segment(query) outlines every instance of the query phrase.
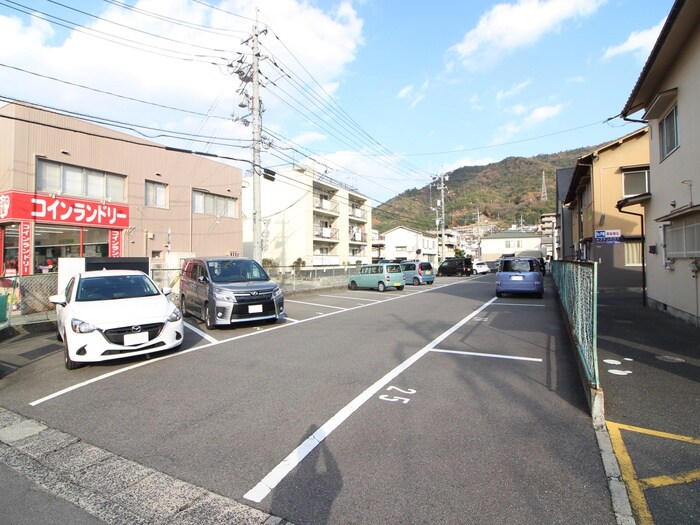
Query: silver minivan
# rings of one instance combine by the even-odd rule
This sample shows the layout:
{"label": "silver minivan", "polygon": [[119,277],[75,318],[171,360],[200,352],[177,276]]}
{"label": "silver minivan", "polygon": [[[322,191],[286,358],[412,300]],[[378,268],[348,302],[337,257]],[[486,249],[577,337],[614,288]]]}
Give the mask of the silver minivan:
{"label": "silver minivan", "polygon": [[270,279],[266,271],[255,260],[236,257],[213,257],[209,258],[189,258],[184,261],[180,282],[181,311],[183,315],[192,315],[203,320],[208,328],[243,322],[271,320],[277,320],[284,317],[284,301],[283,292],[275,282]]}

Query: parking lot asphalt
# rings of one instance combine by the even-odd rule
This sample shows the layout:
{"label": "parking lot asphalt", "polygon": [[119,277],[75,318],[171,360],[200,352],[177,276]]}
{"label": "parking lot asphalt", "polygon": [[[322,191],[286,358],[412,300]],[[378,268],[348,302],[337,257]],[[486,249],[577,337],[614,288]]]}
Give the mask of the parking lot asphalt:
{"label": "parking lot asphalt", "polygon": [[[606,425],[616,464],[605,467],[609,476],[615,477],[617,468],[627,494],[617,494],[617,498],[628,500],[632,515],[618,514],[618,523],[659,524],[664,523],[687,524],[700,522],[700,376],[700,328],[643,304],[641,292],[606,291],[598,293],[598,360],[602,387],[604,392]],[[51,321],[15,328],[14,333],[0,337],[0,379],[20,367],[61,348],[48,343],[56,326]],[[50,481],[51,473],[37,471],[38,465],[30,456],[20,454],[16,445],[31,435],[37,423],[0,408],[0,460],[25,474],[29,479]],[[206,506],[213,516],[235,516],[258,523],[281,523],[274,516],[248,515],[248,512],[260,512],[231,501],[221,501],[199,492],[196,487],[179,487],[193,505],[194,512]],[[149,473],[143,477],[158,484],[161,495],[172,494],[174,480],[155,479]],[[105,507],[103,519],[111,523],[130,522],[128,516],[110,516],[110,507]],[[37,336],[46,338],[45,350],[37,349],[35,343]],[[71,494],[69,486],[68,498],[84,498],[87,494]],[[606,444],[601,442],[601,451],[605,462]],[[32,496],[55,499],[51,494]],[[95,509],[105,503],[95,500]],[[65,480],[57,479],[53,481],[62,486]],[[128,470],[138,466],[121,465]],[[18,436],[17,431],[30,433]]]}

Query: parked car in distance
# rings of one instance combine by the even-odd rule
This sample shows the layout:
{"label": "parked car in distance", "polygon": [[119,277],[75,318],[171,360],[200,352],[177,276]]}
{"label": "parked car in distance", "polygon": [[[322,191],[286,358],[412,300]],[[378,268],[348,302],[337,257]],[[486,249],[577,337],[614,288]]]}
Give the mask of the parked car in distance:
{"label": "parked car in distance", "polygon": [[500,261],[498,270],[496,274],[496,296],[501,298],[504,293],[513,294],[534,294],[541,299],[544,293],[543,278],[538,259],[531,257],[504,257]]}
{"label": "parked car in distance", "polygon": [[141,355],[179,347],[183,341],[184,329],[181,311],[166,297],[172,292],[170,288],[159,289],[149,276],[137,270],[102,270],[79,273],[70,279],[64,291],[49,298],[50,302],[57,305],[57,338],[64,343],[64,365],[69,370],[77,368],[84,362],[96,362]]}
{"label": "parked car in distance", "polygon": [[192,315],[204,321],[208,329],[244,322],[278,320],[285,316],[283,292],[256,260],[240,257],[209,257],[207,258],[189,258],[184,261],[180,281],[180,296],[183,315]]}
{"label": "parked car in distance", "polygon": [[400,263],[376,263],[361,266],[358,272],[348,276],[348,288],[352,290],[363,289],[375,289],[383,293],[388,288],[394,288],[398,290],[403,290],[405,283],[405,277],[401,267]]}
{"label": "parked car in distance", "polygon": [[430,262],[410,261],[404,261],[400,263],[402,271],[405,277],[405,283],[414,285],[429,284],[433,284],[435,277],[433,268]]}
{"label": "parked car in distance", "polygon": [[437,273],[438,276],[468,276],[472,275],[473,271],[472,259],[468,257],[464,258],[447,258],[439,265]]}
{"label": "parked car in distance", "polygon": [[490,268],[488,266],[485,262],[478,260],[477,260],[473,262],[473,273],[478,275],[482,274],[486,274],[491,272]]}

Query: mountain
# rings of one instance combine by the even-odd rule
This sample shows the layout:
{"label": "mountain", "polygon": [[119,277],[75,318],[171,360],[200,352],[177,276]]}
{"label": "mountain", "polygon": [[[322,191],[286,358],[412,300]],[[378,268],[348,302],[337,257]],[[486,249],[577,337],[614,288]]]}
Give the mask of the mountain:
{"label": "mountain", "polygon": [[[445,225],[449,228],[477,223],[477,209],[482,224],[487,223],[500,228],[507,228],[514,224],[539,225],[541,213],[555,213],[555,174],[557,169],[576,166],[577,159],[599,147],[594,146],[550,154],[543,154],[532,157],[508,157],[496,163],[480,166],[464,166],[446,174],[445,181]],[[436,209],[440,196],[439,180],[420,189],[416,188],[404,192],[383,203],[373,210],[373,227],[381,233],[400,225],[420,230],[436,230]],[[545,172],[547,200],[542,199],[542,176]]]}

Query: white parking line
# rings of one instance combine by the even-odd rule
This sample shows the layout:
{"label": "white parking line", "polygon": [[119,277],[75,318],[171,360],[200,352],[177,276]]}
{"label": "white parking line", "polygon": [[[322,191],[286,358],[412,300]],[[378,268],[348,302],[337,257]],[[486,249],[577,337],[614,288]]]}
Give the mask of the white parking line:
{"label": "white parking line", "polygon": [[323,297],[345,299],[364,301],[369,301],[380,302],[383,300],[379,299],[360,298],[349,295],[344,296],[326,295],[320,295],[318,296]]}
{"label": "white parking line", "polygon": [[290,303],[301,304],[319,307],[335,309],[342,310],[346,310],[347,308],[346,307],[342,307],[327,305],[315,303],[300,301],[288,300],[285,302]]}
{"label": "white parking line", "polygon": [[436,348],[432,350],[433,352],[455,354],[471,356],[484,357],[494,358],[501,359],[518,360],[536,362],[543,362],[542,358],[523,357],[499,354],[480,353],[476,352],[461,351],[438,349]]}
{"label": "white parking line", "polygon": [[187,328],[195,333],[201,337],[205,339],[211,343],[214,343],[218,341],[213,337],[208,334],[209,333],[204,332],[190,323],[184,323],[184,324]]}
{"label": "white parking line", "polygon": [[495,305],[493,306],[512,306],[533,307],[545,307],[545,305],[544,304],[524,303],[511,303],[497,302],[493,304]]}
{"label": "white parking line", "polygon": [[[167,359],[206,349],[229,342],[265,333],[272,330],[276,330],[286,328],[332,315],[343,313],[343,312],[373,306],[379,303],[373,302],[374,303],[363,304],[327,313],[322,315],[301,320],[288,324],[284,323],[274,327],[237,336],[197,346],[159,357],[138,362],[126,367],[115,370],[71,386],[36,400],[29,403],[30,406],[36,406],[45,402],[56,398],[89,385],[120,374]],[[394,295],[378,302],[395,300],[411,296],[410,295]],[[455,282],[432,288],[435,289],[461,283]]]}
{"label": "white parking line", "polygon": [[388,373],[358,396],[321,426],[316,432],[297,447],[271,471],[254,487],[244,495],[244,498],[254,502],[260,502],[318,445],[359,408],[387,384],[436,347],[440,343],[496,300],[493,298],[439,336],[412,356]]}

